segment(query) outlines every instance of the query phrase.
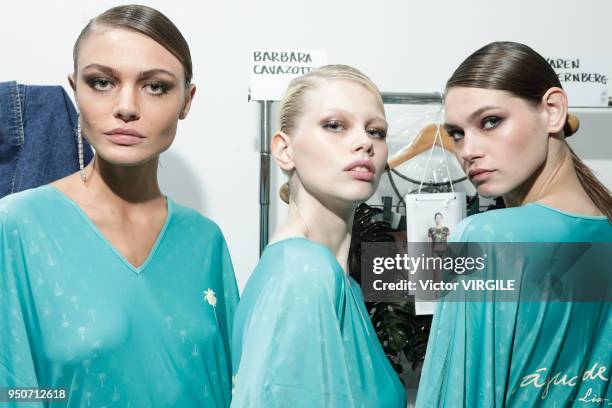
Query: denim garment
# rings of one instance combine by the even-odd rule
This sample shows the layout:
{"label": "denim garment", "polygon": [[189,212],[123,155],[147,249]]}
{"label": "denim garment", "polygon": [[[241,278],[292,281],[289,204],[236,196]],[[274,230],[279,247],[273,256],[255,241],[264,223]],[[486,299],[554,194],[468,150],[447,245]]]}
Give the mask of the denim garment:
{"label": "denim garment", "polygon": [[[79,170],[76,134],[77,115],[76,111],[69,97],[61,86],[37,86],[23,85],[13,81],[0,83],[0,197],[16,192],[46,184],[75,172]],[[85,163],[89,162],[93,156],[93,151],[84,139],[83,146]]]}

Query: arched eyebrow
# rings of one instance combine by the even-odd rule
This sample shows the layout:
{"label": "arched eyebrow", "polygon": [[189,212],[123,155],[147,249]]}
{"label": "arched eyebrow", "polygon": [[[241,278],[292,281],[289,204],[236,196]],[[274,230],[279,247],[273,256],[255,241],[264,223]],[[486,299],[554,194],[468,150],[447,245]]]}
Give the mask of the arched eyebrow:
{"label": "arched eyebrow", "polygon": [[[141,71],[138,75],[138,79],[140,80],[149,78],[157,74],[163,74],[168,75],[177,80],[177,78],[175,74],[165,69],[159,68],[156,68],[144,71]],[[111,76],[115,77],[119,77],[119,72],[113,68],[102,64],[93,63],[86,66],[83,70],[92,69],[97,69]]]}
{"label": "arched eyebrow", "polygon": [[116,77],[118,76],[118,72],[114,69],[111,67],[100,64],[94,63],[88,65],[83,68],[83,71],[90,69],[96,69],[111,76]]}
{"label": "arched eyebrow", "polygon": [[[468,122],[472,121],[483,113],[489,110],[497,109],[501,109],[501,107],[492,105],[487,105],[478,109],[471,113],[468,117]],[[457,130],[461,130],[461,127],[451,123],[445,123],[444,126],[445,130],[450,133],[452,131]]]}
{"label": "arched eyebrow", "polygon": [[468,120],[471,121],[478,117],[479,116],[483,113],[489,110],[498,109],[500,109],[500,107],[491,105],[487,105],[480,108],[475,111],[469,115]]}
{"label": "arched eyebrow", "polygon": [[141,79],[145,79],[149,78],[158,74],[164,74],[170,76],[176,80],[178,80],[178,79],[175,74],[167,70],[159,68],[149,70],[140,72],[138,78]]}
{"label": "arched eyebrow", "polygon": [[[347,110],[340,108],[332,108],[325,111],[325,116],[330,116],[334,114],[338,114],[343,115],[351,119],[355,119],[355,115],[351,112]],[[370,118],[367,121],[368,124],[375,122],[381,123],[383,125],[388,129],[389,125],[384,116],[375,115]]]}

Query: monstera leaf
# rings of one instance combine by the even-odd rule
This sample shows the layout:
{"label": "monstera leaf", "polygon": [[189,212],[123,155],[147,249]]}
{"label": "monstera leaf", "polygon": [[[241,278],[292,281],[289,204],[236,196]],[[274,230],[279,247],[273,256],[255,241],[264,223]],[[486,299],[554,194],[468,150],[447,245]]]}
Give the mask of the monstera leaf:
{"label": "monstera leaf", "polygon": [[[413,302],[406,301],[392,303],[386,302],[366,303],[372,322],[386,355],[399,376],[403,373],[403,367],[400,361],[402,353],[412,365],[413,371],[423,364],[432,318],[431,316],[416,316]],[[374,221],[373,217],[383,211],[362,203],[355,211],[349,260],[351,275],[357,282],[361,282],[361,242],[393,242],[392,230],[387,222]]]}

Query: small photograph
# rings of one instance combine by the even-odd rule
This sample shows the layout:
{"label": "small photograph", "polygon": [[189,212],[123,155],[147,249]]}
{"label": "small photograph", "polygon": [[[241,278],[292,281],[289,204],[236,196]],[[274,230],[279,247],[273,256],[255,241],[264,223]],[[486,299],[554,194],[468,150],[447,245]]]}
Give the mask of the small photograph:
{"label": "small photograph", "polygon": [[[435,244],[447,242],[453,229],[466,216],[465,193],[461,192],[453,193],[417,194],[409,194],[405,196],[406,210],[407,242],[430,242]],[[431,248],[437,248],[435,245]]]}
{"label": "small photograph", "polygon": [[[444,256],[448,239],[455,226],[466,216],[466,194],[462,192],[448,193],[410,194],[405,195],[406,211],[407,240],[410,253],[410,248],[428,248],[421,245],[411,245],[411,243],[430,243],[428,253],[422,255],[429,256]],[[415,311],[417,315],[433,314],[435,307],[435,302],[425,301],[416,301],[415,306]],[[428,271],[426,276],[420,273],[420,278],[436,280],[435,271]],[[408,254],[412,256],[419,256],[422,254]]]}
{"label": "small photograph", "polygon": [[428,240],[431,244],[430,248],[433,254],[441,256],[445,252],[447,247],[446,245],[448,238],[450,234],[450,228],[445,225],[445,218],[443,212],[436,212],[433,217],[434,223],[432,227],[428,228],[427,237],[428,235]]}

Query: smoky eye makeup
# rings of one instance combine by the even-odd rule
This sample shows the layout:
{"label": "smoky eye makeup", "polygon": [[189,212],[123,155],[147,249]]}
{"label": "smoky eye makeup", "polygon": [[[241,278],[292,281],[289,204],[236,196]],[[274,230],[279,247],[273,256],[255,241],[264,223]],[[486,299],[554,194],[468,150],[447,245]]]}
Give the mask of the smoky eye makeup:
{"label": "smoky eye makeup", "polygon": [[371,135],[379,138],[383,138],[383,139],[387,137],[388,129],[388,124],[385,119],[379,118],[374,118],[367,122],[366,132]]}
{"label": "smoky eye makeup", "polygon": [[484,130],[490,130],[495,128],[501,124],[504,119],[501,116],[497,115],[492,115],[490,114],[483,117],[480,122],[480,128]]}
{"label": "smoky eye makeup", "polygon": [[146,80],[143,86],[148,93],[155,96],[159,96],[164,95],[170,92],[176,85],[167,81],[153,79],[153,80]]}
{"label": "smoky eye makeup", "polygon": [[382,138],[383,139],[387,137],[388,127],[385,122],[379,121],[380,120],[376,120],[368,124],[366,128],[366,132],[370,135],[378,138]]}
{"label": "smoky eye makeup", "polygon": [[83,76],[84,82],[91,88],[97,91],[107,91],[111,89],[115,84],[114,79],[102,74],[98,73],[90,73],[92,74],[87,74]]}
{"label": "smoky eye makeup", "polygon": [[153,95],[163,95],[175,88],[177,81],[177,77],[172,73],[164,69],[154,69],[142,72],[139,75],[138,80],[143,83],[148,92]]}
{"label": "smoky eye makeup", "polygon": [[331,119],[325,119],[321,122],[321,126],[325,129],[329,131],[337,133],[347,128],[344,121],[339,119],[329,118]]}
{"label": "smoky eye makeup", "polygon": [[341,110],[337,109],[331,109],[326,112],[322,114],[321,118],[319,121],[319,126],[324,129],[331,132],[337,133],[348,129],[352,126],[348,116]]}
{"label": "smoky eye makeup", "polygon": [[387,135],[387,131],[385,128],[377,127],[369,127],[368,129],[367,127],[367,132],[372,136],[383,139],[385,139]]}
{"label": "smoky eye makeup", "polygon": [[[83,75],[83,79],[87,85],[95,91],[104,92],[109,91],[115,87],[118,81],[114,77],[98,72],[92,72]],[[149,78],[145,80],[141,80],[138,86],[151,96],[162,96],[168,93],[174,89],[176,85],[173,81],[162,79]]]}
{"label": "smoky eye makeup", "polygon": [[444,129],[446,132],[450,137],[452,140],[456,141],[460,140],[464,135],[464,131],[460,128],[454,125],[444,125]]}

